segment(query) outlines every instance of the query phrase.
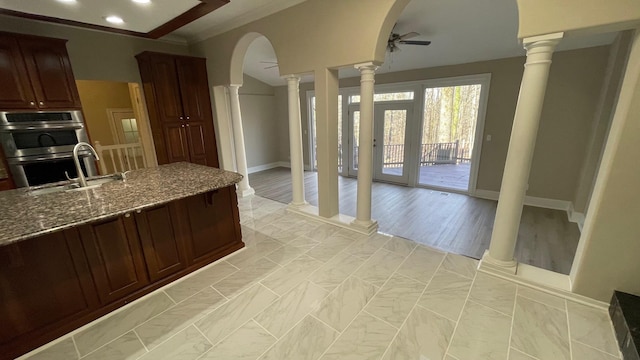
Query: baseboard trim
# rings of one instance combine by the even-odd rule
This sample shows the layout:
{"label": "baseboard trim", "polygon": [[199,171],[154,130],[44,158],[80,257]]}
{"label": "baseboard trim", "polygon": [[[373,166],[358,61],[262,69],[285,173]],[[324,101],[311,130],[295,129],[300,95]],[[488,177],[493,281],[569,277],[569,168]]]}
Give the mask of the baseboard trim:
{"label": "baseboard trim", "polygon": [[279,161],[280,162],[276,162],[260,165],[254,166],[247,169],[249,174],[253,173],[267,170],[279,167],[283,167],[290,168],[290,164],[289,162]]}
{"label": "baseboard trim", "polygon": [[585,214],[580,212],[576,212],[573,206],[573,204],[572,203],[570,207],[567,211],[567,215],[570,222],[573,222],[577,224],[580,231],[581,233],[583,228],[585,219]]}
{"label": "baseboard trim", "polygon": [[307,204],[302,206],[288,205],[286,209],[289,212],[305,216],[317,221],[319,221],[338,226],[365,235],[371,235],[377,232],[378,226],[377,222],[373,221],[372,226],[364,227],[353,224],[355,219],[354,217],[341,214],[336,215],[330,218],[326,218],[319,215],[319,211],[318,207]]}
{"label": "baseboard trim", "polygon": [[518,263],[516,273],[512,274],[498,269],[494,266],[487,263],[483,257],[478,267],[478,271],[511,281],[546,293],[588,306],[600,309],[607,309],[609,304],[604,302],[571,292],[572,287],[570,277],[566,275],[561,274],[526,264]]}
{"label": "baseboard trim", "polygon": [[[569,201],[545,198],[526,196],[524,202],[525,205],[550,209],[567,211],[573,204]],[[472,196],[490,200],[498,200],[500,192],[495,191],[485,190],[481,189],[477,189]]]}

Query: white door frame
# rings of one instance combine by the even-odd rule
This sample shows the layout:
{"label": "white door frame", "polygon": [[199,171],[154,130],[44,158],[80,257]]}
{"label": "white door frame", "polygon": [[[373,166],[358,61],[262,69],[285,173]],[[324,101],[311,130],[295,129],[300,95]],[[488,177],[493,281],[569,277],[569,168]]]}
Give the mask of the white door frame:
{"label": "white door frame", "polygon": [[[380,102],[374,105],[374,147],[375,145],[373,160],[374,180],[394,183],[398,183],[403,185],[407,185],[409,181],[409,174],[411,154],[414,148],[411,143],[411,125],[413,114],[414,101],[394,101],[392,102]],[[404,140],[403,173],[399,176],[384,173],[384,124],[385,118],[384,113],[388,110],[406,110],[406,122]]]}

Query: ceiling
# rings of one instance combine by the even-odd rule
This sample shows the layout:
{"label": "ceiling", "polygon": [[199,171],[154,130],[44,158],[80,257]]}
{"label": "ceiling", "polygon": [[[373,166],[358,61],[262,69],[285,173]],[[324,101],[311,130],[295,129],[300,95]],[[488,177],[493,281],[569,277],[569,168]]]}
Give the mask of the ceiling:
{"label": "ceiling", "polygon": [[[378,73],[390,72],[472,62],[525,55],[517,39],[518,19],[516,0],[411,0],[397,21],[396,32],[401,34],[414,31],[422,35],[411,40],[429,40],[433,43],[429,46],[401,45],[401,52],[388,53],[384,64],[379,68]],[[141,33],[147,33],[201,3],[200,0],[151,0],[151,4],[139,4],[131,0],[66,0],[0,0],[0,8],[103,26],[109,26]],[[224,32],[301,3],[306,0],[231,0],[231,2],[172,32],[166,40],[196,42]],[[285,81],[281,78],[277,67],[265,69],[277,60],[271,44],[264,38],[259,38],[252,43],[245,58],[244,71],[249,75],[273,86],[284,85]],[[608,44],[614,40],[615,33],[585,37],[564,39],[558,49],[563,50]],[[123,18],[125,23],[121,25],[108,24],[103,17],[117,15]],[[358,72],[351,68],[340,69],[340,78],[358,76]],[[313,81],[313,76],[305,76],[302,82]]]}
{"label": "ceiling", "polygon": [[[69,20],[96,25],[105,26],[137,32],[146,33],[166,23],[181,14],[201,3],[199,0],[153,0],[147,4],[136,3],[131,0],[82,0],[70,1],[48,0],[0,0],[0,8],[50,17]],[[120,25],[115,25],[108,22],[104,18],[114,15],[121,17],[125,22]]]}
{"label": "ceiling", "polygon": [[[421,46],[401,45],[401,52],[388,53],[384,64],[376,72],[381,73],[465,63],[526,55],[517,38],[518,22],[517,4],[515,0],[442,0],[436,1],[412,0],[404,10],[397,22],[395,32],[402,34],[413,31],[422,35],[411,40],[432,40],[431,46]],[[245,58],[245,73],[273,86],[287,84],[281,77],[277,68],[264,69],[267,65],[260,61],[275,61],[275,54],[269,42],[264,38],[259,38],[252,43]],[[557,50],[564,50],[609,44],[615,39],[615,33],[585,37],[564,39]],[[340,69],[340,78],[359,76],[357,69]],[[304,77],[303,81],[312,81],[313,77]]]}

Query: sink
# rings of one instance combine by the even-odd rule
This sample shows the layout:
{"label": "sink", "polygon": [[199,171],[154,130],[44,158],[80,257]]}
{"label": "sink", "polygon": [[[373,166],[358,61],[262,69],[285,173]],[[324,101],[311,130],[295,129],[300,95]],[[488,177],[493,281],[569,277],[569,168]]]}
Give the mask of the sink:
{"label": "sink", "polygon": [[82,191],[98,188],[107,183],[124,180],[124,175],[120,173],[105,175],[91,178],[87,178],[87,187],[80,187],[78,182],[68,181],[31,187],[27,188],[27,193],[34,196],[44,195],[52,193]]}

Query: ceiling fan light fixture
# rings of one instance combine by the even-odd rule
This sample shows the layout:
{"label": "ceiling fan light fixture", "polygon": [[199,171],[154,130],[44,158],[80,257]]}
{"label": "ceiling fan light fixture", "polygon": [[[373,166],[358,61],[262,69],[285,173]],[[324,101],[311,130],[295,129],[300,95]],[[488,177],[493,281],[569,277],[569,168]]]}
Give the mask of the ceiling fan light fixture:
{"label": "ceiling fan light fixture", "polygon": [[58,2],[68,4],[72,4],[77,3],[77,0],[57,0]]}
{"label": "ceiling fan light fixture", "polygon": [[151,0],[131,0],[135,3],[146,5],[146,4],[150,4],[151,2]]}
{"label": "ceiling fan light fixture", "polygon": [[124,24],[124,20],[121,17],[113,15],[110,15],[103,18],[107,21],[107,22],[120,25],[120,24]]}

